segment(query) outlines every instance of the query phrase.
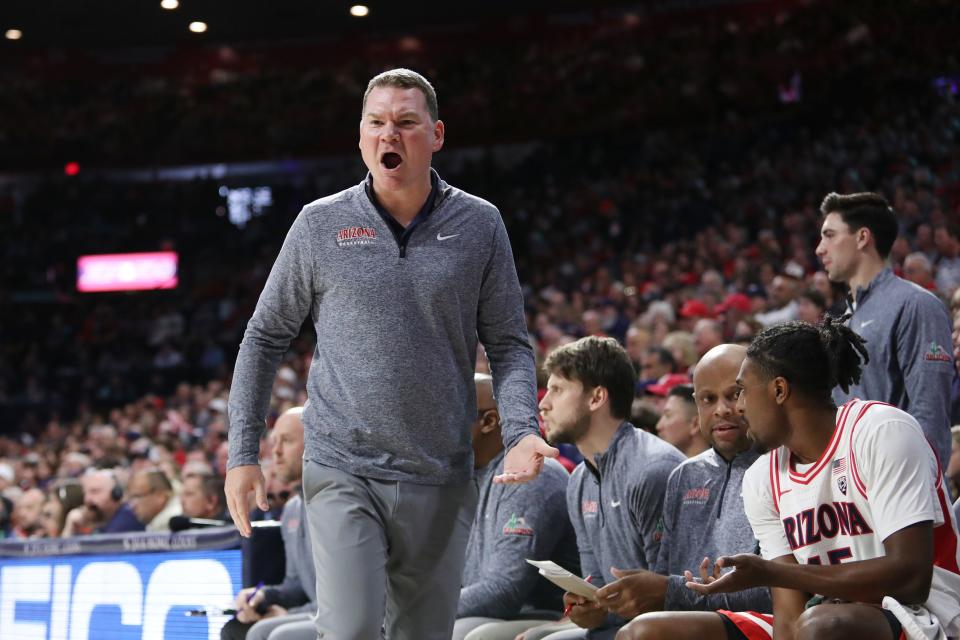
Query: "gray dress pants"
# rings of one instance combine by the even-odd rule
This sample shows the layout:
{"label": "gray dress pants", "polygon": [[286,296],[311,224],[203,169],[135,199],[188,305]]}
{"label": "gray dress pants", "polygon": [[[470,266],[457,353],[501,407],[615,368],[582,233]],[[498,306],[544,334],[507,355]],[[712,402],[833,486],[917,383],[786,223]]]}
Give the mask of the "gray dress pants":
{"label": "gray dress pants", "polygon": [[450,640],[456,614],[466,546],[476,508],[477,492],[472,482],[454,486],[438,486],[375,480],[304,460],[303,487],[317,579],[317,634],[323,640],[376,640],[384,629],[387,640]]}

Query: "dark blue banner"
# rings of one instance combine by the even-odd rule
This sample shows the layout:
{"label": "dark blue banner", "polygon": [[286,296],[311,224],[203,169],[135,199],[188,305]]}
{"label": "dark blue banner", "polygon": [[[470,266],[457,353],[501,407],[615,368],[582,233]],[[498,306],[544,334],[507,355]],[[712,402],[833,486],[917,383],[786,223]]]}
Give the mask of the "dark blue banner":
{"label": "dark blue banner", "polygon": [[[217,540],[216,531],[193,534],[125,536],[127,553],[90,553],[88,546],[77,555],[62,555],[0,558],[0,638],[14,640],[216,640],[228,616],[186,617],[187,610],[207,607],[229,607],[241,585],[241,553],[240,549],[178,550],[171,547],[161,548],[159,552],[137,553],[135,549],[158,544],[158,538],[189,540],[194,549]],[[77,543],[84,547],[87,539],[56,541],[65,545]],[[96,547],[104,541],[89,540]],[[32,543],[20,543],[27,549]]]}

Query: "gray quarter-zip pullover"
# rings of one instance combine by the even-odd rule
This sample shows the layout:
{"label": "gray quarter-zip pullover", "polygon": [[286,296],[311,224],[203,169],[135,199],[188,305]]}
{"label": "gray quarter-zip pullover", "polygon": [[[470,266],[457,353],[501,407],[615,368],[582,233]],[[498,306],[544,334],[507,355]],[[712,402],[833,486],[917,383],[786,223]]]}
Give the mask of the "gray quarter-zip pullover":
{"label": "gray quarter-zip pullover", "polygon": [[526,563],[526,559],[551,560],[573,572],[579,571],[579,560],[575,535],[567,513],[565,497],[569,476],[565,468],[554,460],[547,459],[539,476],[531,482],[520,484],[493,484],[492,477],[503,472],[503,452],[476,474],[479,498],[477,511],[469,539],[458,608],[458,618],[474,616],[505,619],[511,619],[523,610],[555,610],[559,613],[562,608],[562,591],[540,576],[536,568]]}
{"label": "gray quarter-zip pullover", "polygon": [[[596,469],[585,461],[580,463],[572,474],[567,491],[567,505],[577,538],[583,577],[591,576],[593,585],[602,586],[616,580],[610,571],[611,567],[622,569],[653,569],[657,559],[661,536],[661,519],[664,496],[669,474],[686,459],[681,452],[661,439],[624,422],[614,436],[606,452],[595,456]],[[621,626],[625,621],[612,615],[608,617],[608,626]]]}
{"label": "gray quarter-zip pullover", "polygon": [[744,473],[760,455],[752,449],[742,452],[729,463],[712,448],[682,463],[672,472],[668,480],[663,510],[663,532],[655,572],[669,576],[664,610],[718,610],[772,612],[772,604],[769,588],[756,588],[730,594],[701,595],[687,588],[683,572],[690,569],[696,577],[701,560],[708,556],[714,562],[719,556],[758,552],[758,545],[744,510],[741,489]]}
{"label": "gray quarter-zip pullover", "polygon": [[893,274],[889,267],[882,271],[864,288],[858,289],[848,326],[865,339],[870,361],[863,369],[860,383],[852,386],[847,394],[837,387],[832,397],[839,406],[854,398],[886,402],[910,414],[918,421],[945,469],[951,454],[950,418],[951,386],[955,374],[954,367],[950,316],[943,302],[930,292]]}
{"label": "gray quarter-zip pullover", "polygon": [[229,402],[229,467],[258,463],[259,444],[277,365],[308,315],[316,329],[317,343],[306,384],[309,402],[303,414],[306,459],[360,476],[387,481],[406,481],[424,484],[464,484],[472,477],[472,452],[469,429],[477,414],[473,376],[478,338],[484,346],[491,364],[506,448],[528,434],[538,434],[534,359],[525,324],[522,297],[507,234],[498,210],[490,203],[445,184],[433,171],[433,208],[422,212],[401,242],[371,200],[363,183],[305,206],[292,225],[249,322],[237,358]]}

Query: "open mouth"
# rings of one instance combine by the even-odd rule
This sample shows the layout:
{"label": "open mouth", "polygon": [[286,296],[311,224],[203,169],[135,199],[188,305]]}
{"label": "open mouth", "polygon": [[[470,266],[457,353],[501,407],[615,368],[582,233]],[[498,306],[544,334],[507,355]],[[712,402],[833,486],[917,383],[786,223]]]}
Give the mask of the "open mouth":
{"label": "open mouth", "polygon": [[723,423],[716,425],[713,429],[714,432],[722,432],[739,431],[739,426],[729,423]]}
{"label": "open mouth", "polygon": [[402,164],[403,160],[399,154],[394,152],[387,152],[382,156],[381,161],[384,167],[390,170],[395,169]]}

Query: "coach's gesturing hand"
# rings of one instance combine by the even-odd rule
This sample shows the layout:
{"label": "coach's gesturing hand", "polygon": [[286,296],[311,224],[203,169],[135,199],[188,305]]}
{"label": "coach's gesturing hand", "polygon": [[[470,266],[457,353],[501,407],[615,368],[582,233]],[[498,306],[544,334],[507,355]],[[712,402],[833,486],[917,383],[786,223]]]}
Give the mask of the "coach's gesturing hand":
{"label": "coach's gesturing hand", "polygon": [[[691,581],[686,582],[686,587],[704,595],[719,593],[730,593],[760,586],[768,586],[770,582],[768,567],[770,562],[752,554],[741,554],[733,556],[724,556],[717,559],[711,579],[718,574],[721,569],[731,568],[735,569],[705,583]],[[701,568],[701,573],[706,574],[705,568]]]}
{"label": "coach's gesturing hand", "polygon": [[559,456],[559,450],[549,445],[538,435],[531,434],[524,437],[506,453],[504,460],[504,473],[494,477],[493,482],[498,484],[509,483],[523,483],[534,479],[539,475],[546,457],[555,458]]}
{"label": "coach's gesturing hand", "polygon": [[224,489],[228,508],[234,523],[242,536],[249,537],[252,531],[249,518],[248,507],[248,496],[251,491],[255,491],[257,506],[264,511],[270,510],[266,498],[265,480],[259,465],[240,465],[227,471]]}

